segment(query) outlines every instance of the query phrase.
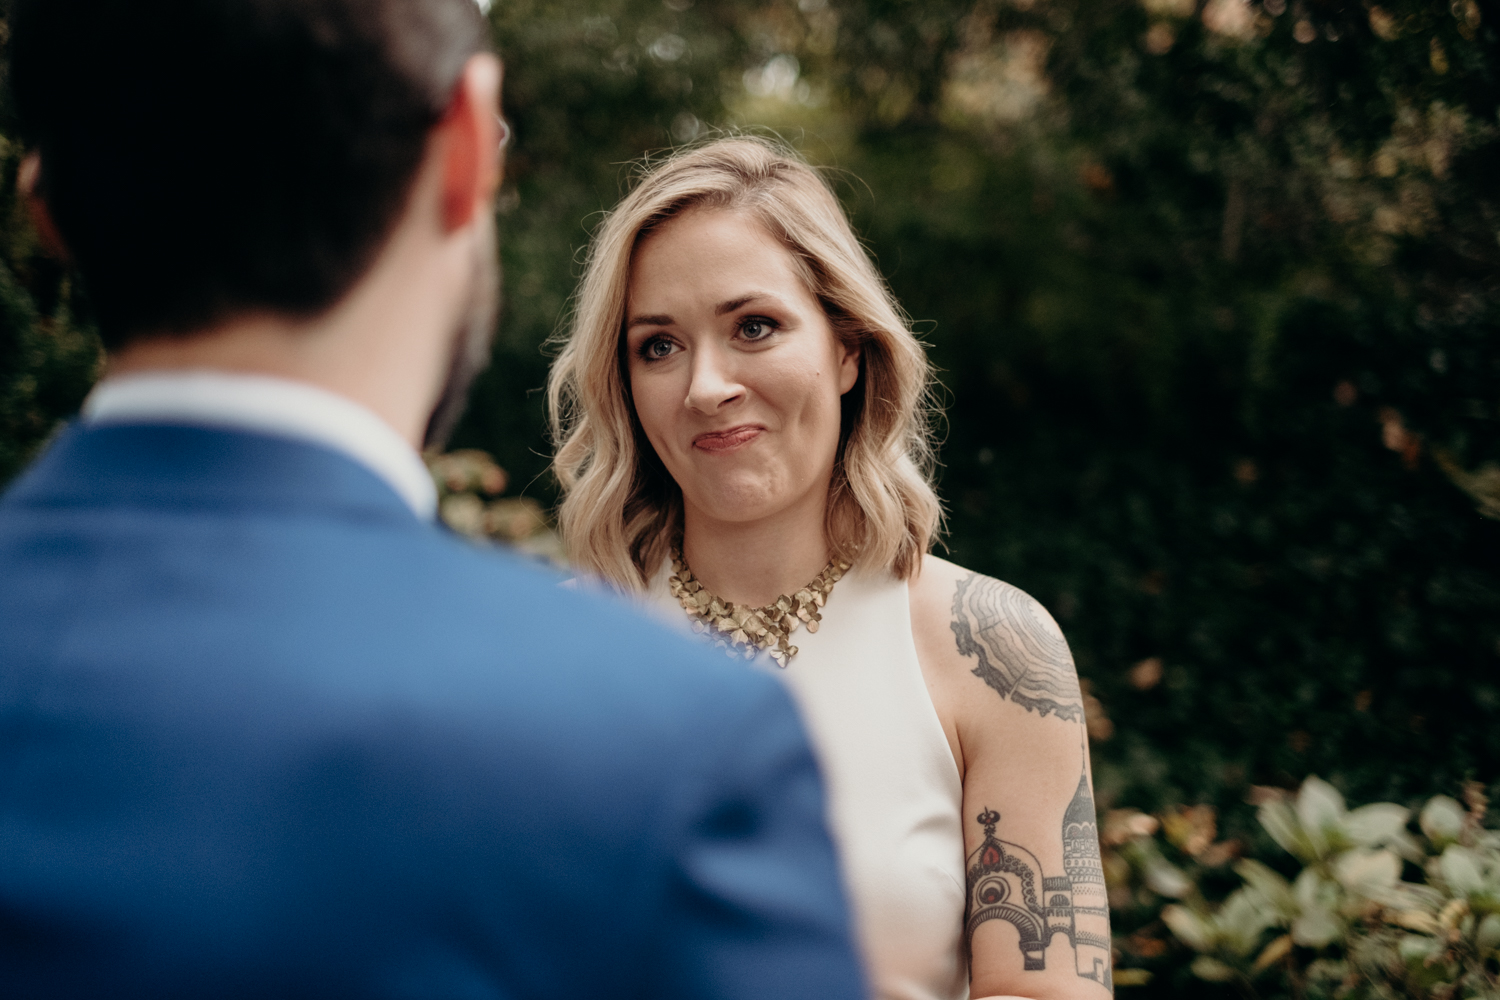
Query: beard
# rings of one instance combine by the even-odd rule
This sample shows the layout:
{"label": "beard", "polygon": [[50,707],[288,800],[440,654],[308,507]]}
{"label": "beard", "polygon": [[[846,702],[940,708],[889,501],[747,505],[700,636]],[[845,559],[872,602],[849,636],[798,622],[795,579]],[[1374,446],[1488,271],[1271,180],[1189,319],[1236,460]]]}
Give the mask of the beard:
{"label": "beard", "polygon": [[499,304],[501,279],[494,222],[490,217],[476,232],[473,272],[466,304],[451,341],[448,371],[443,387],[429,419],[424,436],[424,449],[443,449],[466,408],[468,395],[475,379],[489,364]]}

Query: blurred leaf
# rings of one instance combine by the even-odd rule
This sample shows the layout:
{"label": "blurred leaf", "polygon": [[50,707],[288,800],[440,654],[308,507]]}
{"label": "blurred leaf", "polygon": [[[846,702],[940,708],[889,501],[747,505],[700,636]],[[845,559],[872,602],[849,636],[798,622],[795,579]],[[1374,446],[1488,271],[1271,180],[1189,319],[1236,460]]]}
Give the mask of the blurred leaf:
{"label": "blurred leaf", "polygon": [[1282,848],[1300,859],[1308,860],[1316,854],[1304,833],[1297,814],[1288,803],[1278,800],[1263,803],[1258,812],[1258,818],[1261,825]]}
{"label": "blurred leaf", "polygon": [[1305,869],[1293,883],[1293,895],[1298,907],[1298,915],[1291,924],[1291,935],[1296,943],[1305,947],[1320,948],[1329,944],[1342,935],[1344,928],[1336,913],[1339,902],[1339,887],[1326,879],[1313,869]]}
{"label": "blurred leaf", "polygon": [[1331,836],[1340,832],[1346,812],[1343,796],[1332,786],[1315,776],[1310,776],[1303,782],[1296,799],[1296,812],[1304,836],[1316,856],[1321,857],[1327,853],[1332,845]]}
{"label": "blurred leaf", "polygon": [[1402,836],[1410,816],[1410,810],[1391,803],[1374,803],[1350,811],[1343,822],[1344,831],[1355,845],[1372,848],[1386,846]]}
{"label": "blurred leaf", "polygon": [[1175,936],[1196,951],[1202,952],[1211,950],[1213,946],[1212,932],[1209,924],[1187,907],[1173,903],[1162,910],[1161,918]]}
{"label": "blurred leaf", "polygon": [[1500,464],[1487,463],[1474,472],[1468,472],[1458,465],[1451,453],[1445,450],[1438,450],[1435,454],[1439,465],[1451,481],[1471,497],[1476,503],[1480,513],[1489,518],[1500,519]]}
{"label": "blurred leaf", "polygon": [[1441,848],[1458,839],[1464,828],[1467,812],[1461,804],[1449,797],[1440,795],[1430,799],[1421,811],[1419,823],[1424,833],[1437,847]]}
{"label": "blurred leaf", "polygon": [[1500,913],[1490,913],[1483,918],[1478,925],[1475,935],[1475,944],[1481,955],[1485,953],[1500,950]]}
{"label": "blurred leaf", "polygon": [[1193,889],[1193,884],[1181,870],[1158,856],[1154,858],[1147,864],[1144,877],[1147,887],[1160,895],[1170,898],[1181,898]]}
{"label": "blurred leaf", "polygon": [[1208,956],[1199,956],[1193,960],[1191,967],[1192,971],[1198,978],[1212,982],[1224,982],[1233,979],[1235,975],[1234,970],[1230,966],[1219,960]]}
{"label": "blurred leaf", "polygon": [[1256,973],[1261,972],[1285,958],[1292,950],[1294,943],[1290,935],[1281,935],[1267,944],[1253,964],[1252,969]]}
{"label": "blurred leaf", "polygon": [[1234,955],[1241,958],[1248,957],[1258,946],[1265,930],[1276,922],[1276,913],[1258,893],[1242,888],[1230,894],[1213,920],[1219,932],[1218,937],[1224,948]]}
{"label": "blurred leaf", "polygon": [[1235,865],[1235,870],[1251,888],[1257,891],[1282,921],[1288,921],[1296,915],[1298,906],[1289,883],[1277,873],[1261,862],[1250,859],[1244,859]]}
{"label": "blurred leaf", "polygon": [[1125,969],[1117,968],[1113,970],[1112,978],[1113,984],[1117,987],[1141,986],[1149,983],[1154,975],[1147,969],[1131,968]]}
{"label": "blurred leaf", "polygon": [[1442,942],[1430,937],[1415,935],[1407,935],[1402,937],[1398,946],[1398,953],[1403,961],[1412,964],[1426,963],[1441,954],[1444,950]]}
{"label": "blurred leaf", "polygon": [[1329,945],[1341,936],[1343,928],[1335,914],[1330,910],[1315,906],[1305,908],[1291,924],[1291,936],[1296,944],[1306,947],[1319,948]]}
{"label": "blurred leaf", "polygon": [[1484,880],[1479,861],[1471,851],[1459,844],[1450,844],[1441,855],[1439,864],[1442,877],[1453,895],[1458,898],[1468,897],[1484,890]]}
{"label": "blurred leaf", "polygon": [[1394,853],[1384,850],[1351,850],[1336,857],[1333,864],[1335,876],[1347,892],[1366,899],[1380,899],[1399,881],[1401,862]]}
{"label": "blurred leaf", "polygon": [[1436,917],[1429,913],[1421,910],[1407,910],[1395,914],[1390,918],[1396,925],[1425,934],[1437,934],[1440,930]]}

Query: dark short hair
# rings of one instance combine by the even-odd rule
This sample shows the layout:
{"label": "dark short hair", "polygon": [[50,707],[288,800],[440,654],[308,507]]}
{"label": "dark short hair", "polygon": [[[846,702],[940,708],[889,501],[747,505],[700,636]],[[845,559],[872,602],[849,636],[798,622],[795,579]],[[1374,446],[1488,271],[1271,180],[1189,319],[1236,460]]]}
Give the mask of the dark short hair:
{"label": "dark short hair", "polygon": [[445,112],[466,61],[488,45],[487,28],[474,0],[13,0],[11,81],[23,138],[41,153],[40,191],[88,291],[106,346],[114,349],[142,334],[183,333],[252,311],[311,317],[334,305],[370,267],[397,220],[424,154],[427,136]]}

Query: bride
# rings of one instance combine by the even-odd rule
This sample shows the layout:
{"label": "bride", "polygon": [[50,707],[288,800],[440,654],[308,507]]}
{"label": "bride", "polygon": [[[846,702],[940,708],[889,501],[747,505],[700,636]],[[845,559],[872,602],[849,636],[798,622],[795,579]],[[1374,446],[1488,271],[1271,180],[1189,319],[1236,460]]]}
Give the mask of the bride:
{"label": "bride", "polygon": [[564,538],[578,569],[655,604],[729,653],[779,666],[803,711],[828,781],[831,828],[841,854],[865,959],[879,997],[928,1000],[995,995],[1099,999],[1112,987],[1109,928],[1079,687],[1067,644],[1049,614],[1024,592],[929,554],[941,513],[931,482],[927,359],[824,180],[788,149],[757,138],[727,138],[676,154],[650,169],[595,233],[567,341],[554,364],[549,387]]}

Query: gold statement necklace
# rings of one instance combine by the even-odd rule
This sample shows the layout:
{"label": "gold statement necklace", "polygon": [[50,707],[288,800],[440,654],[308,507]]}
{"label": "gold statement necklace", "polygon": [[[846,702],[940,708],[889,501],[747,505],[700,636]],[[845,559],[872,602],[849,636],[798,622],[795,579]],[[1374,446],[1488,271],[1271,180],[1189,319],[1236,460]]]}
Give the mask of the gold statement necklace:
{"label": "gold statement necklace", "polygon": [[750,659],[762,651],[768,651],[779,667],[785,668],[789,659],[797,654],[799,648],[790,644],[790,636],[804,623],[811,634],[818,631],[822,608],[834,586],[850,568],[850,564],[834,559],[806,586],[792,595],[781,595],[774,603],[755,608],[724,601],[711,593],[693,576],[679,548],[672,551],[673,572],[669,580],[669,590],[692,620],[693,632],[700,634],[707,633],[714,645],[730,654]]}

